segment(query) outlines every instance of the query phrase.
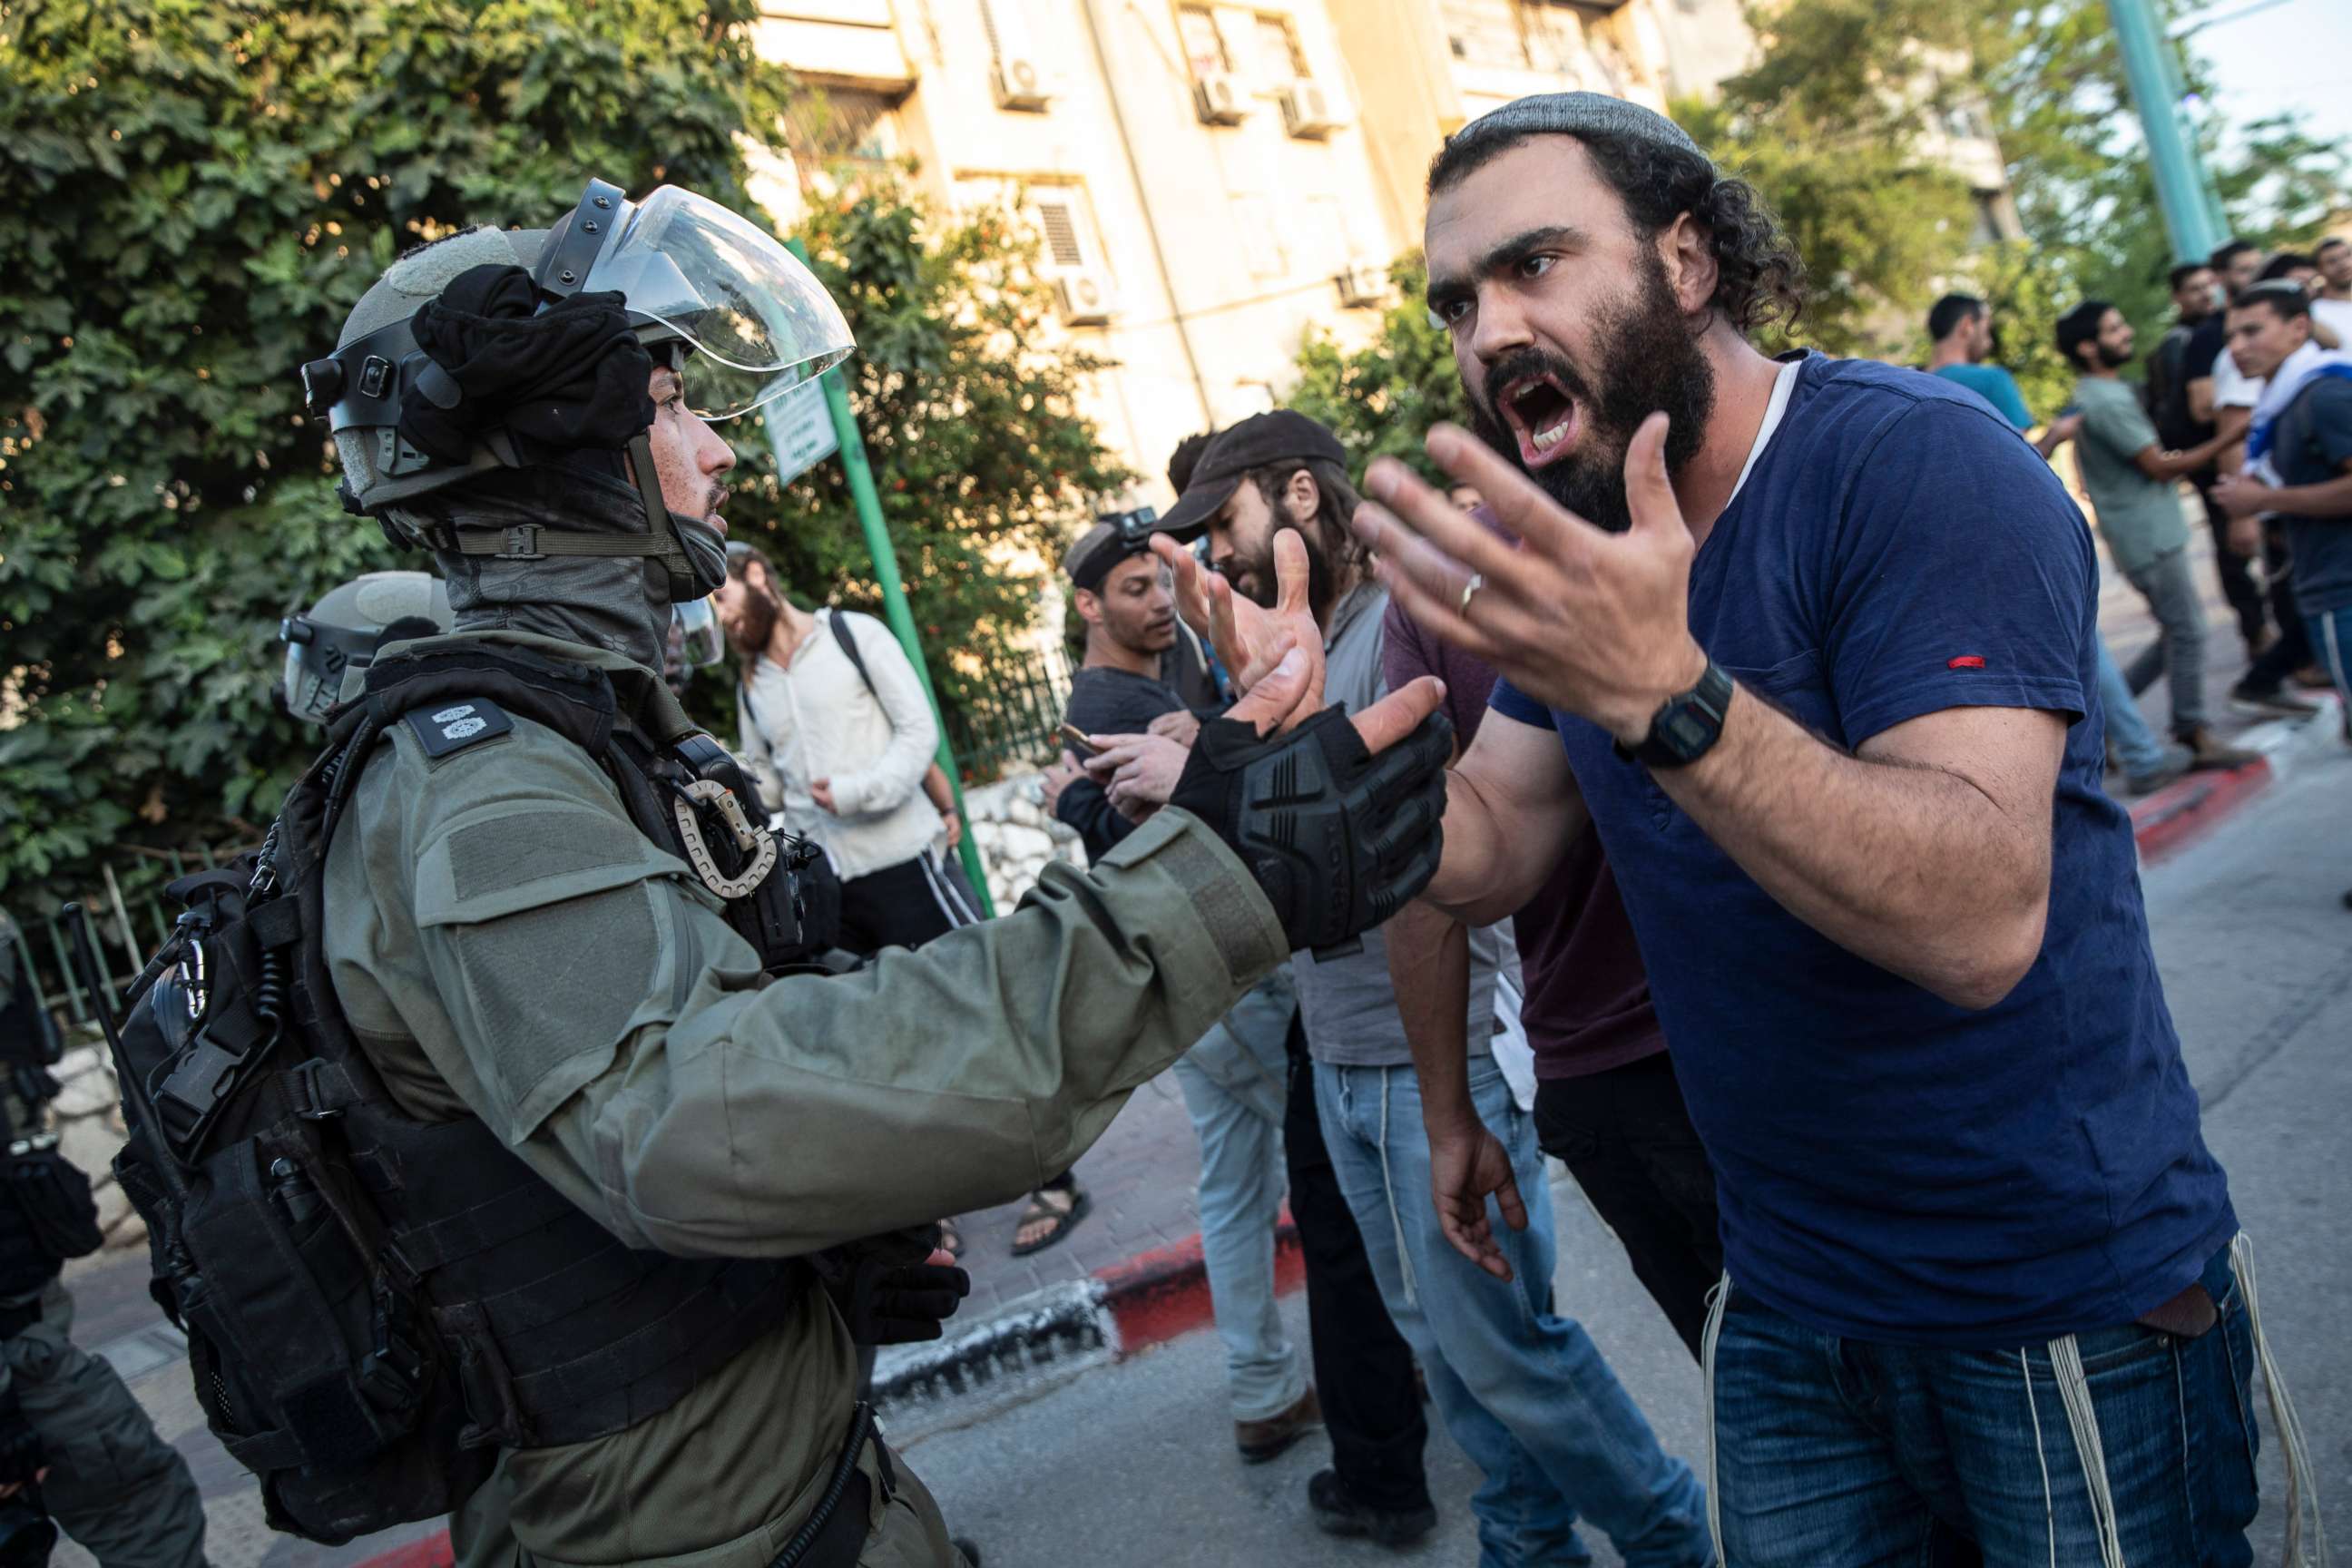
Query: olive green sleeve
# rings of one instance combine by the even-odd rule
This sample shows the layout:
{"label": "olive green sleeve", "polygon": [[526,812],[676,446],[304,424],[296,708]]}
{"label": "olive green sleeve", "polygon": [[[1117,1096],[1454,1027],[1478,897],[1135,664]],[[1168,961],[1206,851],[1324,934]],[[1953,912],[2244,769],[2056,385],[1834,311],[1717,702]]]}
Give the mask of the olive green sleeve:
{"label": "olive green sleeve", "polygon": [[1166,811],[1087,874],[1056,864],[1013,914],[953,931],[847,976],[798,975],[764,984],[754,955],[677,860],[644,839],[587,776],[567,781],[560,765],[514,770],[469,805],[454,764],[433,781],[442,807],[418,844],[411,886],[417,938],[452,1039],[433,1056],[463,1055],[449,1080],[508,1142],[629,1243],[685,1254],[789,1255],[1009,1200],[1065,1168],[1105,1130],[1131,1090],[1173,1061],[1287,952],[1280,926],[1239,860],[1194,818]]}
{"label": "olive green sleeve", "polygon": [[916,951],[892,950],[854,975],[791,977],[755,990],[750,952],[715,915],[688,900],[688,940],[703,951],[687,1003],[673,1024],[635,1035],[619,1063],[557,1110],[537,1132],[593,1172],[614,1229],[626,1238],[677,1253],[790,1254],[1011,1200],[1065,1169],[1106,1130],[1132,1090],[1175,1061],[1255,981],[1286,956],[1278,925],[1237,861],[1196,822],[1173,816],[1088,875],[1055,865],[1013,915],[949,932]]}

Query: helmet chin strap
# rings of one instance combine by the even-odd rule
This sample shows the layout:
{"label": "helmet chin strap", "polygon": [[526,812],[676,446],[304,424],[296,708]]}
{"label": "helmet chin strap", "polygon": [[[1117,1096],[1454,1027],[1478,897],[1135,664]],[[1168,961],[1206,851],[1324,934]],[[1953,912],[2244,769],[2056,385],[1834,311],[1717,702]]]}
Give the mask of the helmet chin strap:
{"label": "helmet chin strap", "polygon": [[651,563],[657,561],[667,577],[667,602],[676,603],[700,597],[710,591],[698,584],[688,549],[664,498],[647,433],[640,432],[626,448],[648,524],[646,534],[583,533],[522,523],[499,530],[459,530],[453,544],[459,554],[512,559],[559,557],[641,557],[648,559],[648,587],[653,586]]}

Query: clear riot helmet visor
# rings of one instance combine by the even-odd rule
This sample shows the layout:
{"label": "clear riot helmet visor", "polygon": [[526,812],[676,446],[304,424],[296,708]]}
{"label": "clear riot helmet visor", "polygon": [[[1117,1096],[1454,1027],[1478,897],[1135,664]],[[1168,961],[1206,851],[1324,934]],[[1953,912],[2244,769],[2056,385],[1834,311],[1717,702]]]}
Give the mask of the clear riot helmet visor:
{"label": "clear riot helmet visor", "polygon": [[718,664],[726,655],[726,639],[710,596],[673,603],[672,623],[677,643],[677,658],[683,668],[692,669]]}
{"label": "clear riot helmet visor", "polygon": [[766,230],[699,195],[666,185],[637,203],[625,203],[617,230],[581,284],[585,291],[619,290],[632,314],[667,330],[697,352],[685,372],[687,402],[698,416],[715,421],[748,412],[839,363],[856,345],[842,311],[806,267]]}

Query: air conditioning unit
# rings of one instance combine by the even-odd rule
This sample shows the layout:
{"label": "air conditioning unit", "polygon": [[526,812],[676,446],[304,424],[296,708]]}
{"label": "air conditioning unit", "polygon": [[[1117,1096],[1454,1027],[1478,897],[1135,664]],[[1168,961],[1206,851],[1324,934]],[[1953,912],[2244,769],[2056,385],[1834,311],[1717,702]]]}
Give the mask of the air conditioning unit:
{"label": "air conditioning unit", "polygon": [[1202,76],[1194,82],[1193,92],[1197,115],[1203,123],[1213,125],[1234,125],[1241,122],[1248,111],[1245,96],[1239,82],[1224,72],[1213,72]]}
{"label": "air conditioning unit", "polygon": [[1328,136],[1338,126],[1339,121],[1328,94],[1322,87],[1310,80],[1293,81],[1282,93],[1281,105],[1286,131],[1291,137],[1306,140],[1320,140]]}
{"label": "air conditioning unit", "polygon": [[1117,310],[1108,279],[1098,273],[1084,269],[1066,272],[1056,279],[1060,316],[1066,326],[1106,326]]}
{"label": "air conditioning unit", "polygon": [[1391,290],[1387,268],[1375,262],[1359,259],[1349,262],[1336,279],[1343,306],[1349,309],[1380,307],[1385,303]]}
{"label": "air conditioning unit", "polygon": [[1050,98],[1042,71],[1034,60],[1018,57],[1007,57],[998,61],[992,69],[992,83],[996,106],[1008,110],[1040,111],[1046,109]]}

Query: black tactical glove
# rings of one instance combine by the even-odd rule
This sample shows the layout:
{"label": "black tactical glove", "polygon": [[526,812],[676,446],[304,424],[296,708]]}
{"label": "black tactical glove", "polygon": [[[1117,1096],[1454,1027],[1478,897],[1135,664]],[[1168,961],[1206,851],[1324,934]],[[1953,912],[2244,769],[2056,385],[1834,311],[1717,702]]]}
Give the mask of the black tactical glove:
{"label": "black tactical glove", "polygon": [[1342,708],[1319,711],[1291,731],[1260,738],[1250,723],[1221,718],[1203,723],[1170,802],[1205,821],[1250,867],[1296,950],[1334,948],[1382,923],[1427,885],[1440,863],[1444,793],[1444,772],[1452,750],[1452,726],[1442,712],[1433,712],[1408,737],[1373,756]]}
{"label": "black tactical glove", "polygon": [[944,1321],[971,1292],[970,1276],[959,1267],[932,1265],[925,1261],[938,1247],[940,1228],[930,1226],[850,1243],[826,1251],[812,1260],[847,1326],[854,1343],[870,1346],[935,1340],[942,1337]]}
{"label": "black tactical glove", "polygon": [[0,1394],[0,1485],[32,1486],[48,1461],[40,1438],[25,1416],[13,1385]]}

